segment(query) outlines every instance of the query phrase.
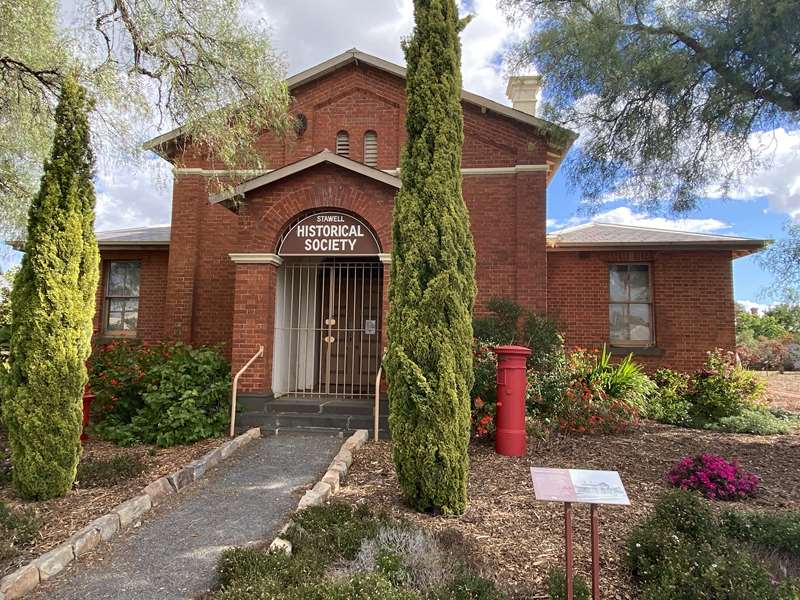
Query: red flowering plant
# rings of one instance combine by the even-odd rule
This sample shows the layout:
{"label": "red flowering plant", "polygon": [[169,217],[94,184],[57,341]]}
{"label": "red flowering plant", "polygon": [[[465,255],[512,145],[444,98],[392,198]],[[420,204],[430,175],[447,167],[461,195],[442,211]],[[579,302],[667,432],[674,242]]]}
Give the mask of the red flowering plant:
{"label": "red flowering plant", "polygon": [[743,470],[735,460],[730,462],[720,456],[711,454],[703,454],[696,456],[685,456],[666,474],[665,479],[669,485],[685,490],[699,491],[709,499],[728,500],[737,500],[755,495],[760,481],[759,477],[753,473]]}
{"label": "red flowering plant", "polygon": [[92,406],[96,420],[101,420],[111,412],[123,422],[129,422],[143,405],[142,396],[149,383],[147,374],[153,366],[169,358],[173,350],[171,346],[165,344],[149,345],[130,340],[118,340],[95,349],[89,365],[89,386],[96,399]]}
{"label": "red flowering plant", "polygon": [[473,346],[473,361],[474,381],[471,393],[471,417],[473,434],[477,437],[484,437],[493,435],[495,430],[496,400],[496,378],[497,358],[490,345],[476,340]]}
{"label": "red flowering plant", "polygon": [[583,380],[579,380],[572,383],[565,393],[565,397],[556,416],[559,430],[563,432],[586,434],[605,434],[625,432],[638,426],[638,415],[634,406],[624,400],[611,397],[595,382]]}

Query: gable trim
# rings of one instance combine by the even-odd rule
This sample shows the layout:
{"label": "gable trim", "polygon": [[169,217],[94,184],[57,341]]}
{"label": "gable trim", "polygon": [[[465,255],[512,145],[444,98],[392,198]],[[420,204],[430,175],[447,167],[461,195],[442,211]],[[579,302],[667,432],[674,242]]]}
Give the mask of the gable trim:
{"label": "gable trim", "polygon": [[[402,79],[406,79],[406,68],[355,49],[352,49],[286,79],[286,84],[290,91],[300,86],[311,82],[352,63],[362,63],[377,69],[394,75]],[[461,100],[511,119],[534,127],[542,132],[559,131],[564,141],[560,144],[566,152],[578,136],[577,133],[547,121],[462,89]],[[168,159],[169,144],[185,133],[185,128],[179,127],[145,142],[143,146],[144,150],[151,150],[163,158]]]}
{"label": "gable trim", "polygon": [[241,196],[253,190],[270,184],[320,164],[325,163],[332,164],[396,188],[400,189],[400,180],[396,177],[378,169],[373,168],[336,154],[328,150],[323,151],[247,181],[231,189],[209,196],[212,204],[228,201],[237,196]]}
{"label": "gable trim", "polygon": [[[461,168],[462,176],[511,174],[525,172],[549,172],[553,166],[546,164],[521,164],[507,167],[487,167]],[[175,167],[172,172],[176,175],[197,175],[210,177],[250,175],[256,177],[273,173],[275,169],[251,170],[221,169],[183,168]],[[383,169],[382,172],[391,176],[400,177],[400,167],[392,169]]]}

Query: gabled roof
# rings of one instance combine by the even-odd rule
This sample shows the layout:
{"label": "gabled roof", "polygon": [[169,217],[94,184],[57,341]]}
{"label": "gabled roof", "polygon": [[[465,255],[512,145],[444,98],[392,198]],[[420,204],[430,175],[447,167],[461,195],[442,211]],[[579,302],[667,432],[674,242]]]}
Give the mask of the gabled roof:
{"label": "gabled roof", "polygon": [[399,178],[386,172],[347,158],[325,149],[315,154],[244,182],[229,190],[214,194],[210,198],[211,203],[224,203],[226,206],[230,204],[233,198],[243,195],[252,190],[271,184],[284,178],[323,163],[332,164],[399,189],[402,183]]}
{"label": "gabled roof", "polygon": [[[353,48],[341,54],[292,76],[287,79],[286,83],[290,91],[348,65],[362,63],[404,79],[406,75],[406,68]],[[564,141],[564,154],[577,137],[576,133],[545,120],[467,91],[462,90],[461,96],[462,100],[484,109],[534,127],[545,133],[557,132]],[[176,128],[145,143],[144,148],[155,152],[166,159],[168,155],[171,144],[185,132],[182,128]]]}
{"label": "gabled roof", "polygon": [[97,232],[96,236],[98,243],[101,247],[122,246],[161,246],[168,245],[170,241],[171,229],[170,225],[156,225],[134,228]]}
{"label": "gabled roof", "polygon": [[555,250],[637,248],[712,249],[727,249],[739,251],[739,256],[761,250],[769,241],[735,236],[690,232],[598,222],[592,222],[547,234],[548,249]]}

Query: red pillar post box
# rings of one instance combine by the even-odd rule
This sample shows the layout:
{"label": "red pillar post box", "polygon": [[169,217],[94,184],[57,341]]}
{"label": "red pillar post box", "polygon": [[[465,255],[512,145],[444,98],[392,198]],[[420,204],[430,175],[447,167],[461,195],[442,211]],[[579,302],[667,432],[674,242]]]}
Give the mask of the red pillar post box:
{"label": "red pillar post box", "polygon": [[525,405],[527,381],[526,370],[526,359],[531,354],[531,350],[524,347],[507,345],[494,348],[497,358],[497,376],[496,431],[495,448],[497,453],[508,456],[522,456],[526,454]]}

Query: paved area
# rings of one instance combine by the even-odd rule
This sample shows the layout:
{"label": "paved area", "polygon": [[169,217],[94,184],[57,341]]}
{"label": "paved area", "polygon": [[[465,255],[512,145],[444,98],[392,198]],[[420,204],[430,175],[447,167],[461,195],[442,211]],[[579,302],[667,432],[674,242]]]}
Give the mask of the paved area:
{"label": "paved area", "polygon": [[111,540],[107,547],[76,563],[25,598],[40,600],[174,600],[190,598],[214,587],[217,558],[224,548],[271,538],[284,523],[300,498],[297,490],[319,479],[342,443],[340,436],[329,436],[292,434],[266,437],[253,442],[209,471],[206,476],[184,492],[172,497],[146,516],[142,524]]}

